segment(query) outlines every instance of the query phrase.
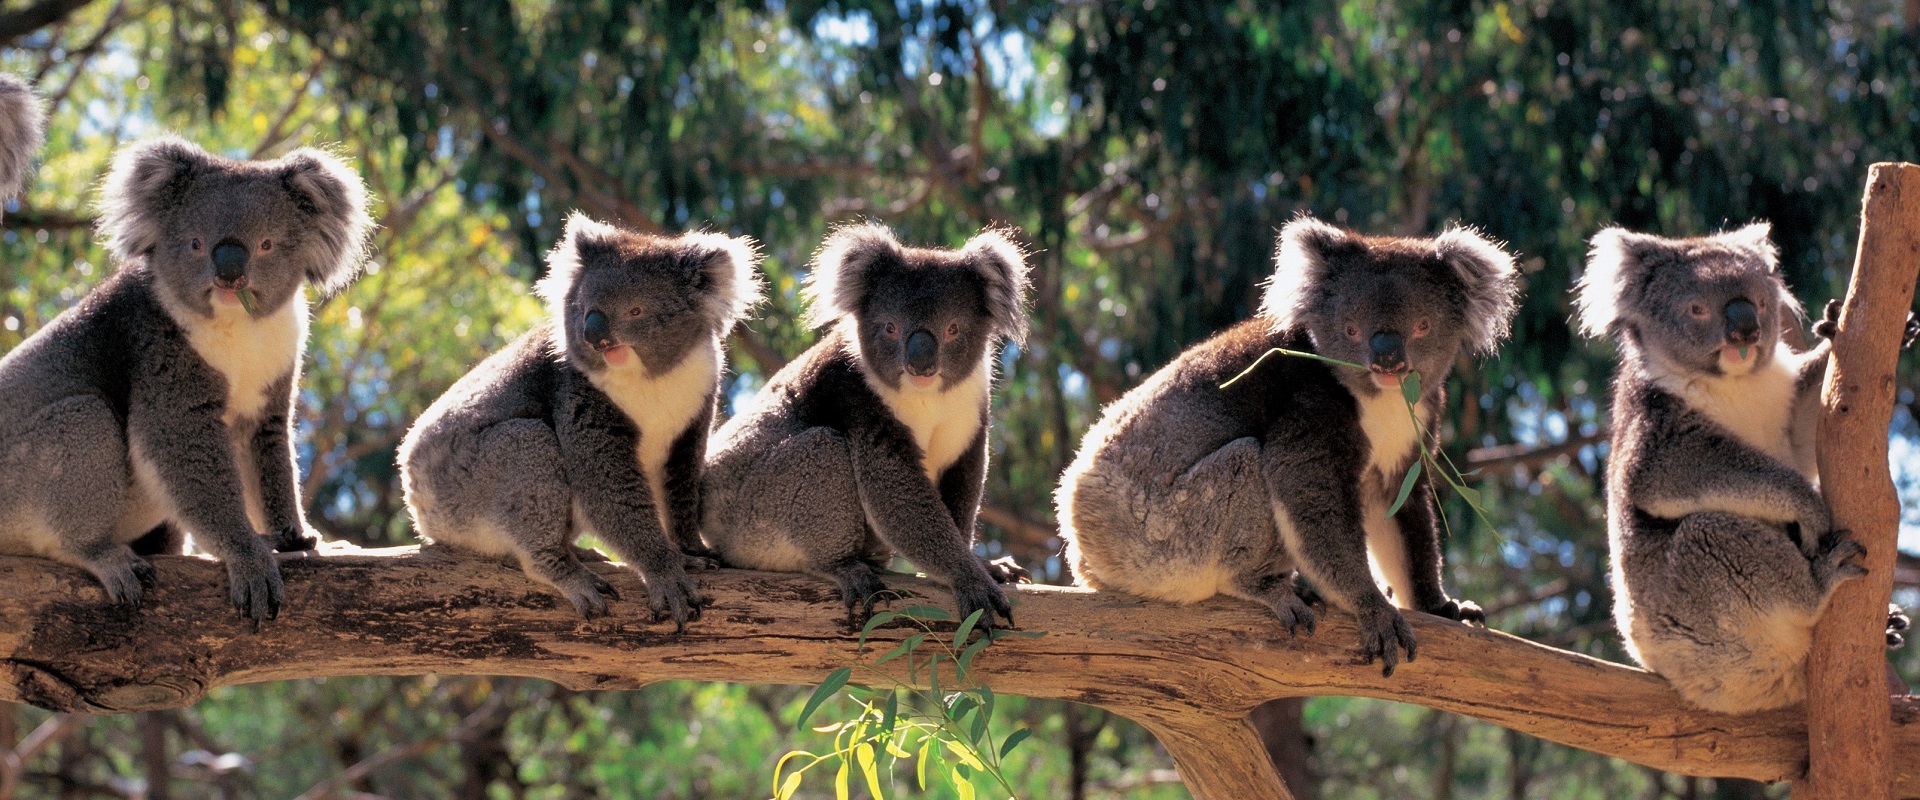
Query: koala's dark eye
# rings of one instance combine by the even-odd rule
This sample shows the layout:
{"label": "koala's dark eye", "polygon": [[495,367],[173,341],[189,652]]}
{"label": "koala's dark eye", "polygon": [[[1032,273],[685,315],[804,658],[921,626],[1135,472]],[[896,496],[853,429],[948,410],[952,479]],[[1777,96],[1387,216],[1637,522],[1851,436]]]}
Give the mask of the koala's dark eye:
{"label": "koala's dark eye", "polygon": [[262,252],[266,252],[271,251],[273,247],[273,243],[271,239],[262,239],[258,249]]}
{"label": "koala's dark eye", "polygon": [[1429,319],[1425,318],[1421,318],[1415,323],[1414,332],[1414,336],[1425,336],[1431,334],[1431,323]]}
{"label": "koala's dark eye", "polygon": [[896,324],[892,322],[887,322],[884,327],[884,331],[887,335],[892,336],[897,335],[897,331]]}
{"label": "koala's dark eye", "polygon": [[1356,341],[1360,339],[1361,332],[1359,327],[1356,323],[1348,322],[1345,326],[1345,333],[1348,338]]}
{"label": "koala's dark eye", "polygon": [[958,336],[959,331],[959,327],[957,323],[949,323],[945,332],[946,339],[952,339]]}
{"label": "koala's dark eye", "polygon": [[1704,320],[1708,318],[1710,314],[1709,310],[1705,304],[1698,302],[1693,302],[1688,305],[1687,312],[1692,318]]}
{"label": "koala's dark eye", "polygon": [[636,318],[642,316],[643,312],[643,308],[640,306],[635,306],[627,309],[627,316]]}
{"label": "koala's dark eye", "polygon": [[192,238],[190,245],[191,249],[196,253],[202,251],[203,247],[202,239],[197,238]]}

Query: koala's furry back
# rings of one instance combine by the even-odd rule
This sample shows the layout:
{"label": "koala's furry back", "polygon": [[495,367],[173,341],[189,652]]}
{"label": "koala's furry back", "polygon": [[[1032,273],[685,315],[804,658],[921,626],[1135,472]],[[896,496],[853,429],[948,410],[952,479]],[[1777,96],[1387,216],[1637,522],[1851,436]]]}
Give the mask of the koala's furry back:
{"label": "koala's furry back", "polygon": [[22,192],[36,154],[44,143],[45,119],[43,103],[26,80],[0,72],[0,202]]}

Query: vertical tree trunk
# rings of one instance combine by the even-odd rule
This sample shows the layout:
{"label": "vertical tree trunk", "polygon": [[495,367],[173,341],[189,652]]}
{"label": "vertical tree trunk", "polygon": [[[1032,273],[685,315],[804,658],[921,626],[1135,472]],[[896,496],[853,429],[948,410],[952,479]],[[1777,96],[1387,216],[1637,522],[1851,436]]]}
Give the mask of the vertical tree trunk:
{"label": "vertical tree trunk", "polygon": [[1869,800],[1893,797],[1891,712],[1884,669],[1884,629],[1894,567],[1899,509],[1888,462],[1887,435],[1895,393],[1894,373],[1920,262],[1920,165],[1881,163],[1870,167],[1862,213],[1861,232],[1852,279],[1840,318],[1824,392],[1818,457],[1823,492],[1832,510],[1835,528],[1848,530],[1869,551],[1862,561],[1870,574],[1842,585],[1816,628],[1808,665],[1809,768],[1807,777],[1794,788],[1797,800]]}
{"label": "vertical tree trunk", "polygon": [[1308,698],[1300,697],[1270,701],[1255,708],[1250,716],[1250,721],[1260,737],[1268,755],[1296,800],[1319,800],[1320,776],[1313,770],[1311,762],[1311,743],[1304,728],[1303,711]]}
{"label": "vertical tree trunk", "polygon": [[141,758],[147,784],[146,800],[171,800],[171,760],[168,754],[166,733],[170,725],[169,715],[173,712],[158,711],[139,713],[138,725],[141,737]]}

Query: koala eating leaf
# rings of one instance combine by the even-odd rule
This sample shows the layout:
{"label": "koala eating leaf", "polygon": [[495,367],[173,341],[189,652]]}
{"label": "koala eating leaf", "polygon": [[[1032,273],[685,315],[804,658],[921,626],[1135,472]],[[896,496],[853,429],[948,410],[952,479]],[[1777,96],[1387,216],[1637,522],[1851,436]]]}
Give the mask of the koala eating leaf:
{"label": "koala eating leaf", "polygon": [[956,251],[905,247],[883,226],[868,224],[841,228],[828,238],[814,260],[810,282],[811,322],[833,327],[821,341],[770,379],[751,408],[717,431],[707,464],[710,494],[705,535],[728,563],[751,568],[809,572],[837,580],[852,622],[869,613],[883,585],[876,573],[895,552],[953,589],[962,618],[984,609],[979,626],[993,627],[996,613],[1011,622],[1011,606],[997,584],[1015,579],[1019,571],[983,561],[971,549],[986,471],[993,342],[1025,335],[1026,260],[1018,245],[997,229],[981,233]]}
{"label": "koala eating leaf", "polygon": [[614,587],[585,567],[573,541],[589,531],[643,576],[655,618],[672,618],[678,630],[700,617],[704,600],[685,568],[714,566],[700,543],[703,457],[720,384],[724,337],[761,295],[752,240],[702,232],[664,238],[626,231],[575,213],[548,259],[549,273],[538,288],[550,306],[550,319],[462,377],[420,417],[399,450],[406,502],[423,539],[516,559],[528,575],[558,589],[584,618],[604,614]]}
{"label": "koala eating leaf", "polygon": [[[1082,584],[1187,604],[1222,593],[1266,604],[1289,630],[1314,628],[1316,618],[1294,583],[1296,567],[1330,602],[1358,617],[1366,661],[1379,658],[1390,675],[1403,647],[1410,662],[1417,647],[1411,630],[1374,581],[1375,569],[1401,606],[1467,622],[1483,619],[1476,605],[1449,597],[1442,586],[1442,552],[1430,483],[1414,482],[1396,514],[1388,514],[1420,449],[1436,447],[1445,376],[1462,350],[1490,352],[1508,329],[1518,286],[1511,256],[1468,229],[1452,229],[1430,239],[1363,236],[1303,216],[1282,229],[1273,276],[1259,315],[1189,349],[1106,409],[1087,435],[1056,494],[1067,559]],[[1314,358],[1277,357],[1248,369],[1274,348],[1361,364],[1365,370],[1330,365]],[[1424,378],[1411,414],[1403,390],[1413,372]]]}
{"label": "koala eating leaf", "polygon": [[134,604],[154,572],[137,553],[178,552],[184,531],[228,567],[232,603],[256,620],[275,617],[285,599],[274,551],[312,549],[316,543],[303,518],[292,445],[292,406],[309,319],[303,284],[333,292],[354,277],[370,227],[365,188],[352,169],[325,152],[304,147],[273,161],[238,161],[215,156],[182,139],[165,137],[128,146],[116,158],[103,191],[100,230],[121,267],[100,286],[0,360],[0,551],[49,557],[89,569],[116,603]]}
{"label": "koala eating leaf", "polygon": [[[1837,585],[1865,571],[1849,561],[1865,549],[1843,531],[1834,531],[1828,508],[1818,491],[1815,439],[1830,342],[1797,354],[1780,338],[1784,324],[1798,324],[1799,306],[1780,278],[1767,224],[1758,223],[1712,236],[1676,240],[1610,228],[1593,237],[1587,270],[1576,291],[1580,327],[1587,336],[1613,338],[1620,352],[1612,400],[1612,440],[1607,479],[1614,617],[1631,656],[1667,679],[1688,702],[1712,711],[1743,713],[1792,705],[1804,697],[1804,666],[1813,628]],[[1896,609],[1889,615],[1889,642],[1897,640],[1906,620]]]}

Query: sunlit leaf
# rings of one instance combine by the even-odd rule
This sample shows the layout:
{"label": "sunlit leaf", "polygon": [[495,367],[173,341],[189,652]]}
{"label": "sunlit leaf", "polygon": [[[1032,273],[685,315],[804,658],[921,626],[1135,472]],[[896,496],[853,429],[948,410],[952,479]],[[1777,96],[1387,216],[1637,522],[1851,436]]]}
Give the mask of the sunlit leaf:
{"label": "sunlit leaf", "polygon": [[870,743],[862,742],[855,747],[854,751],[856,762],[860,768],[870,793],[875,798],[883,798],[884,794],[881,790],[878,770],[876,764],[876,756],[875,749]]}
{"label": "sunlit leaf", "polygon": [[1389,517],[1396,515],[1409,497],[1421,473],[1423,462],[1416,459],[1410,466],[1394,501],[1385,514]]}
{"label": "sunlit leaf", "polygon": [[796,725],[804,727],[807,720],[820,705],[846,685],[850,679],[852,671],[850,667],[842,667],[833,671],[812,694],[803,707]]}

